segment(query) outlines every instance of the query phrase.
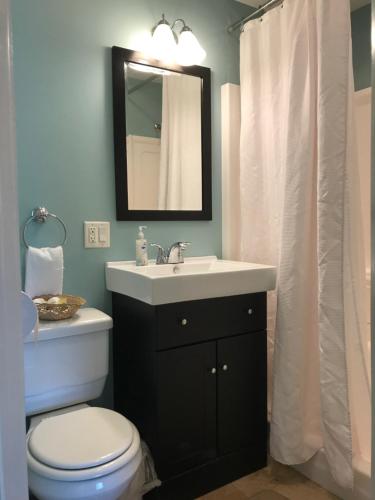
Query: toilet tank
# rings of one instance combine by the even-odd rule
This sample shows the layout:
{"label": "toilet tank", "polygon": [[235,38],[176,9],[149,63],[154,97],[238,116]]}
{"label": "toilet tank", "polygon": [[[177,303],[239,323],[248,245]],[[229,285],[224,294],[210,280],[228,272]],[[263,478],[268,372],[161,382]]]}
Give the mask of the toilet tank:
{"label": "toilet tank", "polygon": [[40,322],[38,332],[34,331],[24,339],[25,396],[26,415],[31,415],[95,399],[102,393],[108,372],[109,331],[112,327],[112,318],[97,309],[91,308],[83,308],[71,319],[62,321]]}

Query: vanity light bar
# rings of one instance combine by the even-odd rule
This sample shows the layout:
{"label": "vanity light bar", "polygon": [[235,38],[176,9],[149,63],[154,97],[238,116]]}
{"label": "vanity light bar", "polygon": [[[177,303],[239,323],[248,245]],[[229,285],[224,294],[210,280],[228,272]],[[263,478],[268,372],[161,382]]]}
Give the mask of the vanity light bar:
{"label": "vanity light bar", "polygon": [[[150,49],[150,53],[154,58],[171,64],[176,63],[183,66],[189,66],[202,63],[206,56],[206,53],[197,40],[190,27],[188,27],[183,19],[176,19],[171,26],[162,13],[162,18],[152,30],[152,37]],[[176,25],[183,24],[179,34],[176,33]]]}

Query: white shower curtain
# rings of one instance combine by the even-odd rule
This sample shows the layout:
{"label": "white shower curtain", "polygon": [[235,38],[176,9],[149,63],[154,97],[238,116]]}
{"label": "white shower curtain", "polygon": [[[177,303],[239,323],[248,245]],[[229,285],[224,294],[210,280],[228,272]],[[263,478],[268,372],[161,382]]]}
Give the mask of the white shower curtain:
{"label": "white shower curtain", "polygon": [[202,180],[201,125],[201,79],[195,76],[176,74],[163,75],[162,116],[161,145],[159,195],[159,210],[202,210]]}
{"label": "white shower curtain", "polygon": [[332,474],[338,483],[347,487],[352,487],[352,444],[346,348],[347,341],[360,344],[363,315],[360,294],[364,281],[364,262],[361,258],[358,229],[352,221],[359,216],[355,180],[355,164],[351,152],[351,127],[352,73],[350,19],[350,6],[348,0],[284,0],[283,6],[274,8],[261,19],[247,23],[241,36],[241,127],[240,152],[241,256],[243,260],[275,264],[278,268],[277,295],[270,301],[275,321],[271,431],[271,454],[279,461],[288,464],[297,464],[309,460],[318,449],[324,446]]}

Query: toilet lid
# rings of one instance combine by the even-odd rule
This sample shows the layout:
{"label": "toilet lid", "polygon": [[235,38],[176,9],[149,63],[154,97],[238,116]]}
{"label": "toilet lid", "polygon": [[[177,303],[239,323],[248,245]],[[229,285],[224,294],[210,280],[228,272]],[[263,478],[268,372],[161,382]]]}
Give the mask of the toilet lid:
{"label": "toilet lid", "polygon": [[29,451],[37,460],[49,466],[61,469],[82,469],[101,465],[117,458],[129,448],[133,440],[133,429],[129,421],[123,416],[111,410],[94,407],[89,407],[55,416],[46,418],[39,423],[32,432],[29,441]]}

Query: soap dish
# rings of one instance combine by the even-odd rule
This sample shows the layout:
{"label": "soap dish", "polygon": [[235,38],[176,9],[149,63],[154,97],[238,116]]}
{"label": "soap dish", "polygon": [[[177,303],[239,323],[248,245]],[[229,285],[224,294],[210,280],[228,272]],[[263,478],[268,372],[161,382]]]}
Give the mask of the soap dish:
{"label": "soap dish", "polygon": [[[82,306],[86,303],[86,300],[78,296],[68,295],[62,294],[64,295],[40,295],[33,298],[33,300],[38,299],[43,299],[47,302],[41,303],[35,303],[38,311],[39,319],[46,321],[54,321],[68,319],[72,317],[78,310]],[[57,297],[60,299],[60,303],[48,303],[47,301],[53,297]]]}

